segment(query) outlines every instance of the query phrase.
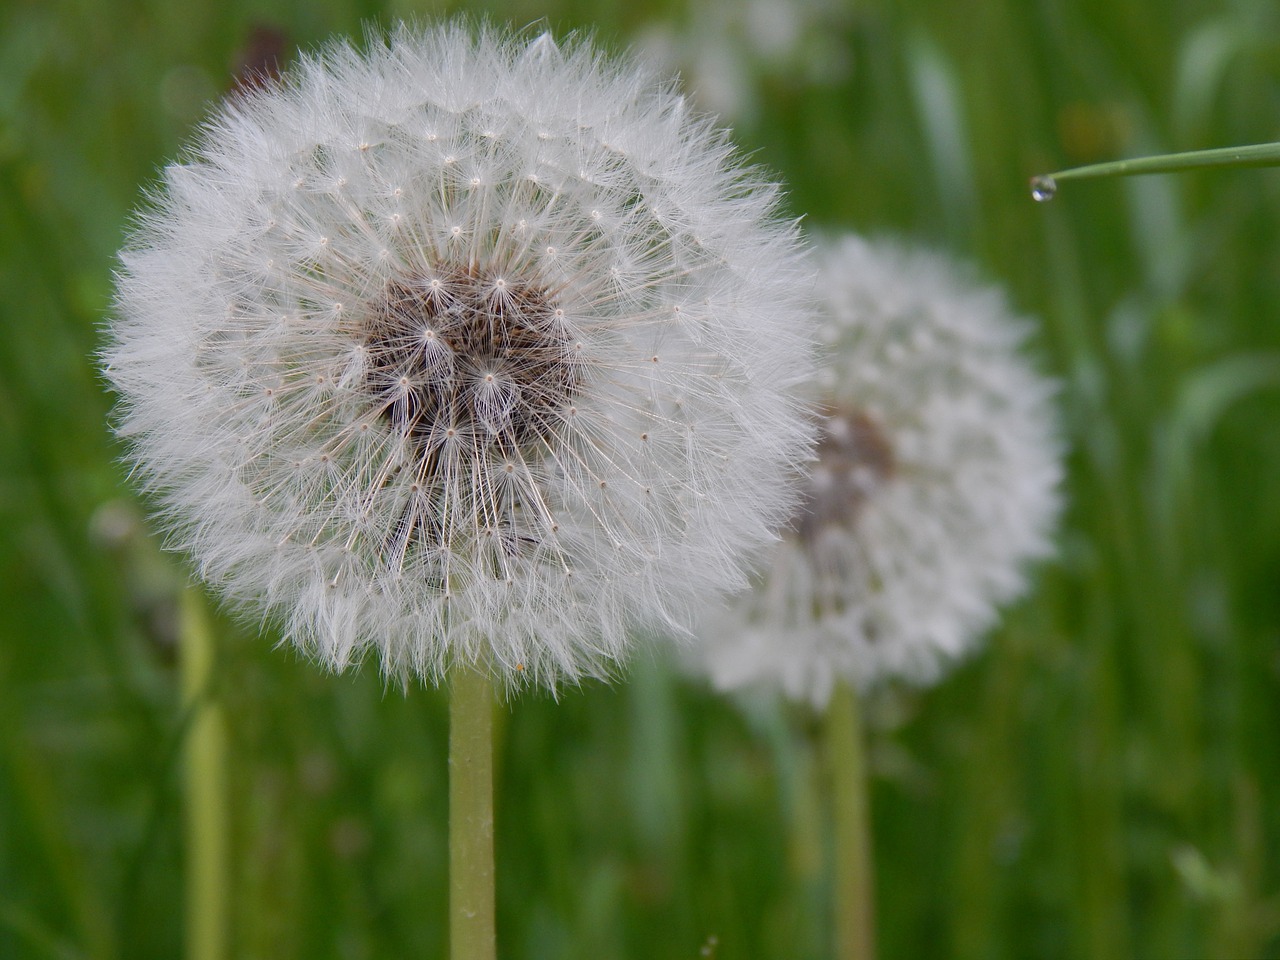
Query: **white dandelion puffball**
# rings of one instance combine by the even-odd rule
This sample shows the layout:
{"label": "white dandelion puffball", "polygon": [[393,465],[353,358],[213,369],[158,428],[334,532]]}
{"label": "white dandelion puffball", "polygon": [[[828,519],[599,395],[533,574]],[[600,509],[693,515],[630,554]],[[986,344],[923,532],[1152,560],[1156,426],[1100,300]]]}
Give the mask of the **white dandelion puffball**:
{"label": "white dandelion puffball", "polygon": [[173,541],[193,556],[203,577],[245,611],[279,621],[287,639],[334,670],[375,655],[388,677],[440,679],[454,663],[477,664],[500,680],[556,683],[608,673],[629,651],[629,627],[686,630],[695,604],[746,582],[740,564],[795,507],[787,479],[814,436],[795,388],[811,374],[811,274],[793,223],[778,218],[778,188],[744,165],[710,120],[690,115],[677,91],[631,61],[607,62],[585,40],[566,44],[456,22],[370,38],[367,51],[339,42],[262,86],[235,94],[212,114],[182,163],[170,167],[123,254],[105,368],[121,399],[119,425],[137,469],[159,501]]}
{"label": "white dandelion puffball", "polygon": [[805,501],[754,588],[728,610],[707,616],[698,660],[720,689],[767,685],[822,707],[838,679],[863,689],[889,676],[927,683],[995,622],[997,606],[1023,591],[1025,562],[1047,554],[1059,509],[1061,453],[1051,401],[1055,386],[1037,374],[1020,353],[1027,325],[1011,315],[999,291],[976,287],[949,260],[935,254],[849,237],[819,251],[819,281],[828,362],[813,397],[824,415],[817,460],[805,482]]}

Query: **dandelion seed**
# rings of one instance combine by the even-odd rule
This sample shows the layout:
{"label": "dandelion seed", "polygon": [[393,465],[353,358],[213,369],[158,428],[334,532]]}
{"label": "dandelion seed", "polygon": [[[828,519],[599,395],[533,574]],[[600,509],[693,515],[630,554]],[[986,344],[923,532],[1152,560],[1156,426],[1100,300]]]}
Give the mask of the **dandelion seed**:
{"label": "dandelion seed", "polygon": [[1060,452],[1050,400],[1054,388],[1019,355],[1026,325],[1011,315],[998,291],[976,287],[943,257],[849,237],[821,252],[819,281],[831,361],[815,397],[824,415],[817,460],[805,484],[807,498],[752,591],[702,624],[706,642],[698,653],[714,682],[725,690],[764,683],[822,707],[839,680],[864,688],[885,677],[928,682],[994,623],[997,607],[1023,591],[1025,562],[1050,552],[1049,536],[1059,510]]}
{"label": "dandelion seed", "polygon": [[741,562],[792,509],[785,481],[813,433],[791,393],[809,374],[806,270],[793,226],[778,219],[774,187],[732,158],[722,133],[686,110],[676,91],[632,63],[611,66],[583,41],[565,47],[452,24],[423,31],[401,28],[362,51],[340,42],[216,111],[182,164],[171,166],[124,251],[105,367],[121,398],[119,428],[177,543],[224,596],[254,614],[277,618],[289,640],[334,670],[374,655],[389,676],[439,680],[456,664],[475,664],[502,680],[554,684],[606,673],[627,654],[633,625],[682,630],[705,597],[742,584]]}

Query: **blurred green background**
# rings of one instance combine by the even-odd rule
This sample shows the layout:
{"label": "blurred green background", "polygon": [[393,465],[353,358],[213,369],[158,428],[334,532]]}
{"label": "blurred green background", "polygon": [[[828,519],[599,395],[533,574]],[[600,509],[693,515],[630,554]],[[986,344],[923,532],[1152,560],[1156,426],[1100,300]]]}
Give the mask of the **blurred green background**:
{"label": "blurred green background", "polygon": [[[1229,171],[1065,186],[1051,205],[1032,204],[1025,185],[1030,174],[1110,157],[1280,139],[1280,8],[1271,0],[1003,0],[667,2],[519,2],[486,11],[517,26],[592,27],[614,49],[640,43],[681,71],[695,99],[734,127],[741,146],[790,184],[789,208],[811,227],[899,233],[969,258],[1042,323],[1035,346],[1060,382],[1071,460],[1060,556],[980,653],[931,690],[885,689],[868,704],[882,955],[887,958],[1246,958],[1280,954],[1280,368],[1280,171]],[[286,51],[373,23],[458,9],[372,0],[159,3],[154,0],[7,0],[0,8],[0,958],[169,958],[182,949],[181,707],[174,661],[173,590],[185,569],[146,533],[105,422],[110,403],[91,359],[111,297],[113,258],[132,207],[237,69],[277,32]],[[821,756],[815,718],[776,703],[730,704],[646,655],[624,683],[525,697],[503,708],[498,790],[499,938],[505,958],[818,958],[828,955],[829,876]],[[249,958],[441,957],[446,939],[446,706],[437,690],[387,691],[375,671],[330,678],[244,625],[220,622],[219,691],[230,710],[234,955]]]}

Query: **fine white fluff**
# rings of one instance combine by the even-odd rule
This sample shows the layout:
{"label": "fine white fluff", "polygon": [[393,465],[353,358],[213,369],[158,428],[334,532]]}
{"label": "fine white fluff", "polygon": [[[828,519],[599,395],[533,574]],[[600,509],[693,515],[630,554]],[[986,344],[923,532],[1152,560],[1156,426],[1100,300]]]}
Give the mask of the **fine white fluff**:
{"label": "fine white fluff", "polygon": [[[824,306],[827,364],[813,398],[834,417],[825,421],[818,461],[805,480],[807,503],[775,549],[765,573],[730,609],[703,617],[698,662],[720,689],[767,686],[822,707],[839,679],[863,689],[890,676],[928,683],[996,621],[996,608],[1025,589],[1024,564],[1051,551],[1050,536],[1060,509],[1061,450],[1051,403],[1054,388],[1019,355],[1027,325],[1012,315],[999,291],[976,286],[955,265],[938,255],[850,236],[819,251],[819,298]],[[841,460],[829,439],[862,423],[859,455]]]}
{"label": "fine white fluff", "polygon": [[[334,670],[375,655],[388,677],[439,680],[455,662],[477,663],[501,680],[557,683],[605,673],[628,653],[631,626],[683,632],[695,606],[745,583],[742,560],[768,543],[795,504],[786,479],[807,455],[813,432],[794,391],[811,373],[810,277],[794,225],[777,218],[777,188],[740,162],[712,122],[690,114],[676,90],[630,61],[607,62],[584,40],[560,47],[548,35],[520,38],[458,22],[371,38],[365,51],[343,42],[304,59],[280,81],[231,96],[208,121],[182,163],[170,166],[121,257],[116,308],[104,357],[136,471],[158,499],[173,542],[194,557],[201,575],[247,612],[279,621],[287,639]],[[442,345],[428,328],[439,319],[503,349],[469,358],[464,337]],[[422,329],[404,333],[415,314],[404,303],[424,310]],[[370,335],[392,313],[399,328]]]}

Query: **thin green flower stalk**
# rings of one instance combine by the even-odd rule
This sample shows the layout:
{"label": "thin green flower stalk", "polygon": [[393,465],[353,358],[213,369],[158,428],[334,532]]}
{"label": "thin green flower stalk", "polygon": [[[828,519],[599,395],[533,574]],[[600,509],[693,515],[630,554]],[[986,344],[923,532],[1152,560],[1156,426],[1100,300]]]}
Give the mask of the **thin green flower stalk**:
{"label": "thin green flower stalk", "polygon": [[1178,172],[1211,167],[1269,167],[1280,166],[1280,142],[1253,145],[1164,154],[1087,165],[1031,177],[1030,187],[1033,198],[1041,203],[1050,200],[1056,195],[1059,184],[1064,181],[1120,177]]}
{"label": "thin green flower stalk", "polygon": [[830,773],[835,860],[835,916],[834,921],[835,957],[839,960],[872,960],[876,954],[874,878],[866,751],[858,694],[849,683],[840,683],[836,689],[826,717],[827,757]]}
{"label": "thin green flower stalk", "polygon": [[180,664],[183,701],[188,720],[185,757],[185,843],[187,876],[185,913],[186,957],[190,960],[224,960],[228,955],[228,918],[229,898],[226,763],[227,739],[225,715],[214,689],[216,651],[203,596],[197,587],[188,587],[182,592],[180,612]]}
{"label": "thin green flower stalk", "polygon": [[492,738],[493,687],[488,675],[478,668],[460,667],[454,670],[450,685],[449,814],[450,860],[450,954],[453,960],[493,960],[496,950],[494,824]]}

